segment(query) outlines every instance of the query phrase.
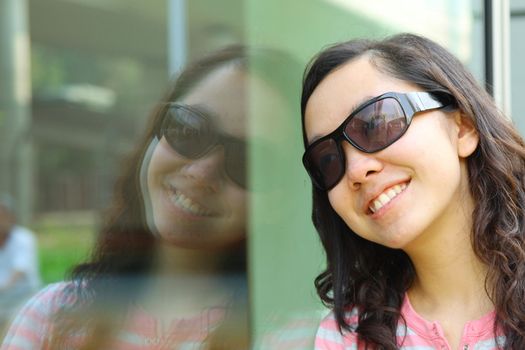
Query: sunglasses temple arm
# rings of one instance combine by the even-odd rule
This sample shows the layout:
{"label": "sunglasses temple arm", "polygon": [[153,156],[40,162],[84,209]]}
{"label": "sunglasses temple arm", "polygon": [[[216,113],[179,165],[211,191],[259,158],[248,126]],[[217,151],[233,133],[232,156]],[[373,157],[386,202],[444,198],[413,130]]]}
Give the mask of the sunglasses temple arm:
{"label": "sunglasses temple arm", "polygon": [[405,94],[406,97],[409,104],[415,113],[427,110],[440,108],[444,105],[428,92],[410,92]]}

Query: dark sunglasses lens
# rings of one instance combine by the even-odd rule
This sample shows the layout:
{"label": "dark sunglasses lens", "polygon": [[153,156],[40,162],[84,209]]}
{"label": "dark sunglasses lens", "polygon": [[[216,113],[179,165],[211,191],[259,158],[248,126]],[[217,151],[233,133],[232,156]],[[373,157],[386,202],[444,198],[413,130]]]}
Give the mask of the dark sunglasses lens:
{"label": "dark sunglasses lens", "polygon": [[230,178],[232,180],[242,188],[247,188],[246,177],[246,146],[244,142],[239,140],[230,140],[225,146],[226,150],[225,159],[225,168],[226,172]]}
{"label": "dark sunglasses lens", "polygon": [[215,135],[207,119],[197,113],[187,109],[179,107],[170,107],[167,112],[162,128],[162,133],[172,148],[181,155],[188,158],[195,158],[200,156],[206,152],[213,144]]}
{"label": "dark sunglasses lens", "polygon": [[344,162],[339,151],[336,141],[332,139],[327,139],[316,144],[307,151],[304,158],[304,164],[310,176],[316,185],[321,188],[327,190],[336,185],[344,174]]}
{"label": "dark sunglasses lens", "polygon": [[407,129],[407,120],[399,102],[392,98],[385,98],[367,106],[355,114],[355,116],[349,121],[344,130],[345,134],[359,147],[367,152],[374,152],[387,147],[401,137]]}

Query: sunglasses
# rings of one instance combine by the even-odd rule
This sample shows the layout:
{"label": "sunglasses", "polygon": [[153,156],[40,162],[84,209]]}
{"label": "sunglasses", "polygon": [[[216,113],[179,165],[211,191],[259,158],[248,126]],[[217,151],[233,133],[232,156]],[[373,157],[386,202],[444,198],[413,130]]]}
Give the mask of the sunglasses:
{"label": "sunglasses", "polygon": [[224,149],[225,154],[224,163],[224,168],[226,173],[231,180],[242,188],[246,188],[246,142],[230,135],[220,133],[210,117],[206,112],[193,107],[174,103],[169,103],[166,111],[163,116],[157,136],[160,138],[164,137],[172,149],[182,156],[189,159],[195,160],[203,157],[210,153],[216,146],[221,145]]}
{"label": "sunglasses", "polygon": [[408,128],[414,115],[419,112],[446,107],[453,103],[450,95],[437,97],[437,93],[423,92],[414,92],[404,93],[388,92],[363,103],[346,118],[338,128],[329,134],[317,140],[307,147],[302,159],[304,165],[315,186],[322,190],[330,190],[341,180],[345,173],[346,161],[341,141],[345,140],[360,151],[367,153],[373,153],[385,149],[404,135]]}

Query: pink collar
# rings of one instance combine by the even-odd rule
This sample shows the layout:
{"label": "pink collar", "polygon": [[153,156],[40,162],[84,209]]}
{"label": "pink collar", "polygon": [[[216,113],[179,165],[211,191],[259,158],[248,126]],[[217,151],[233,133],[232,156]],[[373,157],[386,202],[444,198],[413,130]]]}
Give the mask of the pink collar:
{"label": "pink collar", "polygon": [[[429,339],[433,339],[441,337],[444,337],[444,332],[440,324],[436,321],[428,321],[418,314],[413,308],[408,297],[408,294],[405,294],[401,312],[407,323],[407,327],[411,329],[421,336]],[[463,336],[470,338],[479,338],[494,331],[494,327],[496,316],[495,309],[478,319],[467,322],[464,328]]]}

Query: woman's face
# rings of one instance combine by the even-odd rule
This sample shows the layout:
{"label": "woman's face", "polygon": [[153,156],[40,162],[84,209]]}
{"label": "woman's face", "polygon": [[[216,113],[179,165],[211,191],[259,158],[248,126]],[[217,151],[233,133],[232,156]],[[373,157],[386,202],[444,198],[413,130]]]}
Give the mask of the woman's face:
{"label": "woman's face", "polygon": [[[152,151],[147,170],[147,186],[150,202],[149,216],[150,226],[152,221],[158,234],[166,241],[181,247],[201,249],[218,249],[228,247],[243,240],[246,232],[246,191],[232,180],[226,173],[224,168],[225,154],[223,146],[218,145],[201,157],[194,160],[184,157],[171,147],[163,136]],[[217,132],[243,140],[246,134],[245,73],[232,65],[225,65],[212,73],[199,83],[179,102],[213,116],[213,125],[217,127]]]}
{"label": "woman's face", "polygon": [[[477,135],[471,126],[461,117],[459,112],[449,113],[439,110],[417,113],[405,134],[390,146],[378,152],[370,154],[359,151],[347,142],[343,142],[343,148],[346,159],[346,172],[341,181],[327,194],[333,208],[351,229],[363,238],[389,247],[406,249],[427,242],[434,233],[451,228],[455,230],[465,228],[471,199],[468,189],[467,170],[464,158],[471,154],[477,145]],[[349,62],[327,76],[315,89],[307,104],[305,114],[305,130],[309,142],[336,129],[358,105],[372,98],[387,92],[404,92],[423,91],[418,86],[398,80],[378,71],[365,56]]]}

